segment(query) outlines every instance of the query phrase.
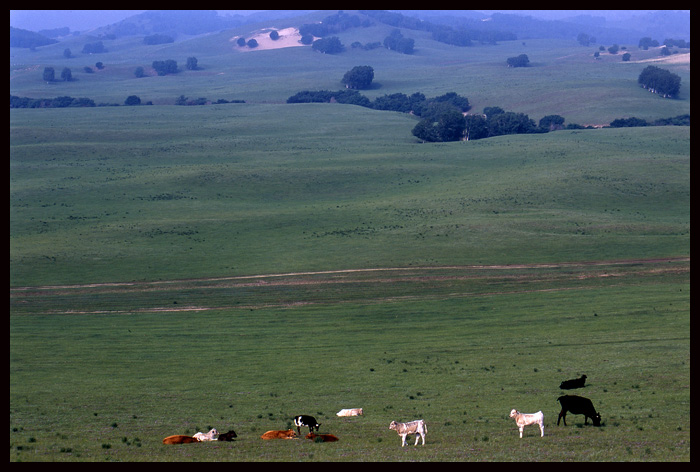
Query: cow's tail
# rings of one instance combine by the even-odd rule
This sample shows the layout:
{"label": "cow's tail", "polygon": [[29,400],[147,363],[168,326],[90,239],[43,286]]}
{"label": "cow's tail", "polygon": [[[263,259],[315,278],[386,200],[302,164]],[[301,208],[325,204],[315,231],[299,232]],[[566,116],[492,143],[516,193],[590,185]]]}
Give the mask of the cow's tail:
{"label": "cow's tail", "polygon": [[426,425],[425,421],[423,421],[423,429],[426,434],[427,432],[427,423]]}

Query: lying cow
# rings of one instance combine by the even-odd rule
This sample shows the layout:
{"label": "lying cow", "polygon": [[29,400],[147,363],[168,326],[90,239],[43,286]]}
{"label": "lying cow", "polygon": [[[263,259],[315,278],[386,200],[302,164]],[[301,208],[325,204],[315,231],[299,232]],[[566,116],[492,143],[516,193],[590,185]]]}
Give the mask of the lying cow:
{"label": "lying cow", "polygon": [[219,434],[217,430],[213,428],[208,432],[206,434],[201,432],[196,433],[196,434],[192,436],[197,439],[201,442],[210,441],[212,441],[216,440],[216,436]]}
{"label": "lying cow", "polygon": [[308,433],[305,438],[308,439],[314,440],[314,442],[334,442],[339,440],[340,439],[331,434],[324,434]]}
{"label": "lying cow", "polygon": [[297,437],[297,434],[292,430],[294,429],[290,429],[285,431],[279,430],[273,430],[265,432],[260,438],[266,440],[279,439],[293,439]]}
{"label": "lying cow", "polygon": [[406,423],[401,423],[394,421],[390,422],[389,430],[395,430],[402,439],[402,447],[406,446],[406,437],[412,434],[416,435],[415,447],[418,443],[419,439],[422,439],[422,445],[425,445],[425,437],[427,430],[424,420],[420,419]]}
{"label": "lying cow", "polygon": [[532,414],[520,413],[517,409],[512,409],[510,413],[510,417],[515,419],[517,425],[520,433],[520,439],[523,435],[524,426],[536,424],[539,425],[541,432],[541,437],[545,436],[544,435],[544,417],[542,411],[537,412]]}
{"label": "lying cow", "polygon": [[185,435],[172,435],[163,439],[163,444],[179,444],[194,443],[201,442],[196,438],[191,436]]}
{"label": "lying cow", "polygon": [[566,380],[561,383],[559,389],[571,389],[584,388],[587,377],[586,375],[582,375],[579,379]]}
{"label": "lying cow", "polygon": [[590,399],[574,395],[565,395],[559,397],[558,400],[562,408],[557,421],[557,426],[563,417],[565,427],[566,425],[566,413],[570,412],[574,414],[583,414],[585,417],[585,425],[590,417],[594,426],[601,426],[601,416],[595,409],[591,400]]}
{"label": "lying cow", "polygon": [[335,414],[340,417],[357,416],[363,415],[363,409],[361,408],[353,408],[351,409],[343,409],[339,411],[339,412]]}
{"label": "lying cow", "polygon": [[237,436],[237,434],[232,430],[231,430],[226,433],[220,434],[217,439],[219,441],[233,441]]}
{"label": "lying cow", "polygon": [[294,425],[298,427],[297,428],[298,433],[301,434],[300,427],[309,427],[309,432],[313,432],[314,427],[318,433],[320,425],[313,416],[303,415],[299,415],[293,418]]}

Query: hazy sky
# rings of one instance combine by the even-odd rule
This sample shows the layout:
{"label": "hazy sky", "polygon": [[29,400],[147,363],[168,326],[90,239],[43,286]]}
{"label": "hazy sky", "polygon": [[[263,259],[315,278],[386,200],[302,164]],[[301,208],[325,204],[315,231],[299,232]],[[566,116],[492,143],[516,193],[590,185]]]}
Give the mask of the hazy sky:
{"label": "hazy sky", "polygon": [[[111,24],[122,20],[128,17],[144,12],[146,10],[10,10],[10,26],[35,31],[64,27],[69,27],[71,31],[83,31]],[[229,13],[248,14],[261,10],[216,10],[222,14]]]}
{"label": "hazy sky", "polygon": [[[71,31],[84,31],[114,23],[133,15],[144,12],[146,10],[10,10],[10,26],[35,31],[64,27],[69,27]],[[478,10],[488,14],[498,11],[512,13],[516,13],[549,19],[558,19],[583,14],[587,14],[599,16],[604,16],[610,20],[617,20],[651,10]],[[248,14],[262,10],[216,10],[221,14]]]}

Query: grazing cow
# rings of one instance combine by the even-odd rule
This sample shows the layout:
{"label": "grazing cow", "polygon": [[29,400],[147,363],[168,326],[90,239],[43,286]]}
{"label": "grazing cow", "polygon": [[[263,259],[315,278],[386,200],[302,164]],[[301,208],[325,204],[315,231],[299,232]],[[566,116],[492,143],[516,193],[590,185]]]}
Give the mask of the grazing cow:
{"label": "grazing cow", "polygon": [[583,388],[587,377],[586,375],[582,375],[579,379],[566,380],[561,383],[559,389],[572,389]]}
{"label": "grazing cow", "polygon": [[591,400],[583,397],[572,395],[565,395],[558,398],[558,402],[561,404],[562,408],[557,421],[557,425],[559,425],[561,419],[564,418],[564,424],[566,427],[566,413],[570,412],[574,414],[583,414],[585,417],[585,425],[590,417],[594,426],[600,426],[601,422],[601,416],[595,409]]}
{"label": "grazing cow", "polygon": [[361,408],[353,408],[351,409],[341,409],[336,415],[340,417],[354,416],[358,416],[363,415],[363,409]]}
{"label": "grazing cow", "polygon": [[331,434],[322,434],[310,433],[306,435],[306,439],[310,439],[315,441],[313,442],[334,442],[339,440],[340,439]]}
{"label": "grazing cow", "polygon": [[200,442],[198,439],[191,436],[185,435],[172,435],[163,439],[163,444],[176,444],[195,443]]}
{"label": "grazing cow", "polygon": [[237,435],[234,430],[231,430],[226,433],[220,434],[217,439],[219,441],[233,441],[237,436]]}
{"label": "grazing cow", "polygon": [[422,439],[422,445],[425,445],[425,436],[427,432],[427,428],[424,420],[420,419],[406,423],[401,423],[394,421],[390,422],[389,430],[395,430],[402,439],[402,447],[406,445],[406,437],[411,434],[415,434],[416,436],[415,447],[418,443],[419,439]]}
{"label": "grazing cow", "polygon": [[297,434],[292,430],[294,429],[290,429],[285,431],[279,430],[273,430],[265,432],[260,438],[266,440],[277,439],[292,439],[296,438]]}
{"label": "grazing cow", "polygon": [[303,415],[299,415],[294,417],[293,421],[295,426],[297,426],[298,433],[301,434],[300,427],[309,427],[309,432],[313,432],[314,427],[318,433],[320,425],[313,416]]}
{"label": "grazing cow", "polygon": [[196,433],[196,434],[192,436],[197,439],[201,442],[209,441],[213,441],[216,440],[216,436],[219,434],[217,430],[213,428],[207,433],[206,434],[201,432]]}
{"label": "grazing cow", "polygon": [[517,425],[520,433],[520,439],[523,435],[524,426],[536,424],[539,425],[541,432],[541,437],[545,436],[544,435],[544,417],[542,411],[537,412],[532,414],[520,413],[517,409],[512,409],[510,413],[510,417],[515,419]]}

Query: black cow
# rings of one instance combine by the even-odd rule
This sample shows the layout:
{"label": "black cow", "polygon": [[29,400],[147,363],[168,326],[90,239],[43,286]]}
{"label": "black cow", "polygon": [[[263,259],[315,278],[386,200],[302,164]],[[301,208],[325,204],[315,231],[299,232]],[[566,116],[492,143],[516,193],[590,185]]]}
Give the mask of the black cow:
{"label": "black cow", "polygon": [[566,380],[561,383],[559,389],[570,389],[583,388],[587,377],[586,375],[582,375],[579,379]]}
{"label": "black cow", "polygon": [[318,432],[320,425],[313,416],[303,415],[299,415],[294,417],[293,421],[297,429],[299,434],[301,434],[300,429],[302,427],[308,427],[310,433],[313,432],[313,427]]}
{"label": "black cow", "polygon": [[566,413],[570,412],[574,414],[581,414],[585,415],[585,425],[590,417],[594,426],[600,426],[601,420],[600,414],[595,409],[591,400],[583,397],[572,395],[565,395],[558,398],[558,402],[561,404],[562,408],[557,421],[557,425],[559,425],[561,419],[564,418],[564,424],[566,427]]}
{"label": "black cow", "polygon": [[231,430],[226,433],[222,434],[219,435],[217,439],[219,441],[233,441],[237,436],[237,435],[234,430]]}

